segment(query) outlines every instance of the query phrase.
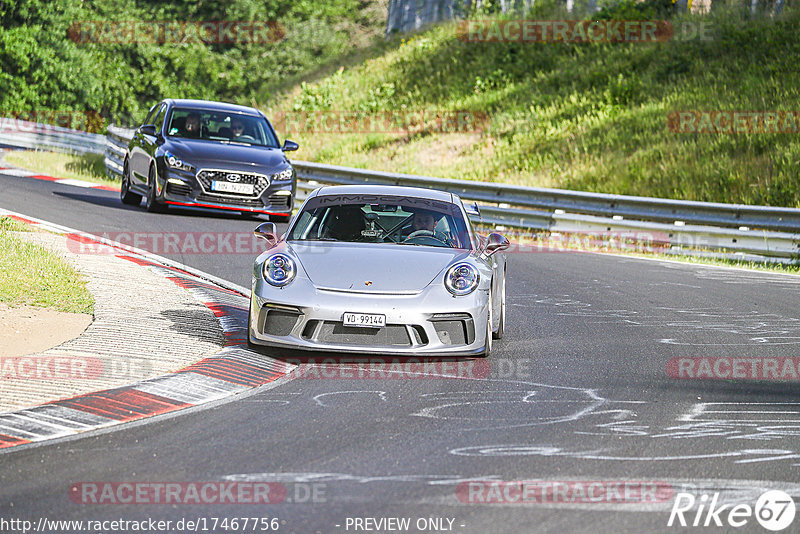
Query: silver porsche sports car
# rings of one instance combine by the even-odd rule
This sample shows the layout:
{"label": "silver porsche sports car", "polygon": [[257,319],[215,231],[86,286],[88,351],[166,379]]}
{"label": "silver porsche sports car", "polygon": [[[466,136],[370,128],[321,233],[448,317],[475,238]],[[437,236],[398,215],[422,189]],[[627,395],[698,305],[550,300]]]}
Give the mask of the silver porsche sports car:
{"label": "silver porsche sports car", "polygon": [[508,247],[508,239],[497,233],[483,239],[474,232],[463,202],[453,193],[409,187],[359,185],[322,187],[308,197],[282,237],[277,237],[274,223],[263,223],[254,234],[269,240],[273,245],[255,259],[249,322],[249,345],[343,352],[435,355],[440,356],[489,355],[493,339],[501,338],[504,333],[506,256],[499,252]]}

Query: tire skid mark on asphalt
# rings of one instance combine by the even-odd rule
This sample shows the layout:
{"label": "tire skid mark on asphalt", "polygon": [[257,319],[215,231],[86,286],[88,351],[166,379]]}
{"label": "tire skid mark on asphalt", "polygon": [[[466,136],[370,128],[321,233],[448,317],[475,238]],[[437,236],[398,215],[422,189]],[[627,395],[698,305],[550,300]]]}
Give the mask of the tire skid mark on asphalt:
{"label": "tire skid mark on asphalt", "polygon": [[[213,355],[174,373],[146,380],[131,385],[91,393],[56,401],[39,406],[0,414],[0,449],[4,452],[15,447],[80,433],[168,413],[222,399],[274,381],[290,373],[296,367],[292,364],[276,361],[246,348],[248,298],[238,292],[212,284],[178,268],[163,265],[115,247],[121,252],[117,257],[128,260],[151,270],[186,289],[209,309],[219,321],[226,339],[226,346]],[[103,244],[74,230],[68,237]],[[15,219],[36,225],[41,223],[13,215]]]}
{"label": "tire skid mark on asphalt", "polygon": [[338,391],[319,394],[313,397],[314,402],[318,405],[324,407],[332,406],[321,399],[324,397],[344,395],[363,394],[365,393],[370,394],[376,394],[379,400],[387,403],[387,392],[380,390],[348,390],[344,391]]}
{"label": "tire skid mark on asphalt", "polygon": [[[527,443],[505,443],[478,445],[451,449],[448,453],[458,456],[481,457],[561,457],[579,460],[607,462],[683,462],[713,458],[725,459],[735,464],[752,464],[789,461],[791,467],[800,467],[800,452],[793,448],[800,430],[800,402],[698,402],[676,418],[677,424],[647,424],[635,412],[623,410],[621,414],[630,418],[595,425],[596,432],[576,431],[576,434],[593,436],[599,447],[590,450],[567,448],[534,439]],[[725,440],[733,447],[704,447],[704,451],[687,453],[685,444],[681,443],[673,453],[646,456],[618,451],[619,440],[624,438],[630,443],[641,443],[635,450],[648,450],[653,440],[690,440],[694,443],[702,443],[702,438],[716,438]],[[776,448],[751,448],[750,442],[777,441],[784,441]],[[789,419],[776,419],[775,414],[796,416]],[[611,410],[595,411],[593,415],[610,414]]]}
{"label": "tire skid mark on asphalt", "polygon": [[[727,310],[710,307],[672,307],[658,306],[645,310],[607,309],[594,306],[590,303],[579,301],[567,295],[557,295],[551,296],[532,294],[519,296],[509,296],[509,306],[527,308],[535,305],[549,309],[552,315],[579,319],[582,323],[619,325],[634,328],[657,328],[663,333],[670,334],[674,337],[663,337],[651,340],[660,344],[684,346],[737,346],[800,345],[800,317],[762,312],[756,309],[743,311]],[[714,334],[715,340],[700,344],[693,336],[698,332]],[[525,302],[513,302],[524,297]]]}

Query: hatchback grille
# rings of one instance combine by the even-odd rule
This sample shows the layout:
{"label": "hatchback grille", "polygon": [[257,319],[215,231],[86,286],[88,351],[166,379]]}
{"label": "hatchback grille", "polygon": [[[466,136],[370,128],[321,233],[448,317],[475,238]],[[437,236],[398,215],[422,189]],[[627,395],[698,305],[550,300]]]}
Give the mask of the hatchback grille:
{"label": "hatchback grille", "polygon": [[[210,170],[202,169],[197,174],[197,178],[207,193],[216,196],[223,196],[249,198],[260,197],[270,184],[268,177],[260,174],[225,170]],[[219,193],[211,191],[212,181],[222,181],[243,184],[250,184],[254,185],[254,191],[253,195],[247,195],[232,193]]]}

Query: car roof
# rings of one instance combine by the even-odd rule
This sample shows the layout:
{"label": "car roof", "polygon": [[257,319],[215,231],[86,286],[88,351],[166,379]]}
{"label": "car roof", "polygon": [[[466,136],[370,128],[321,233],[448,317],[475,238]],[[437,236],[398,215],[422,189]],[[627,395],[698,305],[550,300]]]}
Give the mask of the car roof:
{"label": "car roof", "polygon": [[228,103],[212,101],[191,99],[167,99],[166,102],[170,103],[174,106],[182,108],[209,110],[231,113],[235,113],[260,116],[263,114],[255,108]]}
{"label": "car roof", "polygon": [[316,196],[324,196],[344,194],[360,195],[361,194],[367,195],[376,194],[398,196],[406,196],[456,203],[454,195],[448,192],[432,189],[404,186],[378,185],[339,185],[335,186],[324,186],[316,190]]}

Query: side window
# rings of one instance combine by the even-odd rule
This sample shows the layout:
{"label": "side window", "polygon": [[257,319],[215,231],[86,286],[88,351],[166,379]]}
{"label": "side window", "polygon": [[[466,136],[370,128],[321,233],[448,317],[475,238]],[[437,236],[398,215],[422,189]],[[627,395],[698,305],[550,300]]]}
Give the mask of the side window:
{"label": "side window", "polygon": [[480,238],[476,231],[468,214],[465,213],[466,228],[463,230],[467,235],[464,236],[465,245],[469,246],[471,244],[472,247],[477,248],[480,246]]}
{"label": "side window", "polygon": [[155,124],[157,131],[162,131],[162,127],[166,113],[167,108],[166,104],[163,104],[160,109],[157,115],[153,120],[152,124]]}
{"label": "side window", "polygon": [[158,103],[151,107],[146,117],[142,123],[143,125],[152,124],[151,119],[153,118],[156,111],[159,107],[162,104]]}

